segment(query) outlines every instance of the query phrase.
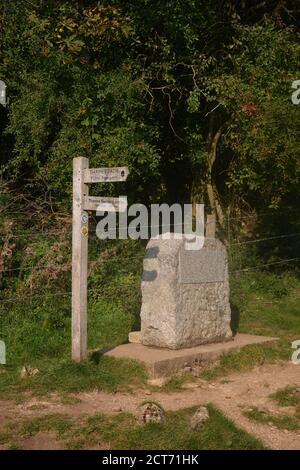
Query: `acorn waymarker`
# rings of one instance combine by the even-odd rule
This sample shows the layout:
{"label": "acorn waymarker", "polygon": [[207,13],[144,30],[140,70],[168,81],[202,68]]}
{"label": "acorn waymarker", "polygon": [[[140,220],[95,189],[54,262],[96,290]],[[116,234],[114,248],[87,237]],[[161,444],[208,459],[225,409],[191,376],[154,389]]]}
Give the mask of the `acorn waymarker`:
{"label": "acorn waymarker", "polygon": [[126,181],[129,173],[127,167],[105,168],[89,168],[89,162],[88,158],[82,157],[73,158],[73,212],[72,235],[72,360],[79,362],[86,358],[87,350],[87,275],[88,253],[88,213],[85,211],[93,211],[122,212],[126,210],[127,205],[126,198],[99,197],[89,196],[89,183],[104,182],[119,182]]}

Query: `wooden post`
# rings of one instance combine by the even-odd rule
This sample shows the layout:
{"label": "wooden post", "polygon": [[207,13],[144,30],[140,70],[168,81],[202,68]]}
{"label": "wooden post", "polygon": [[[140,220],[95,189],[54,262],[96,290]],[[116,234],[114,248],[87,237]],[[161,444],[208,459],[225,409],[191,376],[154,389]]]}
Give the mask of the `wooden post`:
{"label": "wooden post", "polygon": [[84,181],[84,171],[89,167],[89,160],[84,157],[78,157],[73,159],[73,215],[72,238],[72,359],[78,362],[86,358],[87,348],[87,273],[88,251],[88,217],[86,212],[84,212],[84,203],[85,199],[88,195],[88,186]]}

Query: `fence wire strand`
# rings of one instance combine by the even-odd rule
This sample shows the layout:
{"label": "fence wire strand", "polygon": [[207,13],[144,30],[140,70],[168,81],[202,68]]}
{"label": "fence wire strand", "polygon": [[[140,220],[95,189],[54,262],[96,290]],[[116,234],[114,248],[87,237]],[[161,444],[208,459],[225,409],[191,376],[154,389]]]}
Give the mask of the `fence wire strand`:
{"label": "fence wire strand", "polygon": [[[5,273],[16,272],[36,271],[56,269],[60,268],[66,272],[71,271],[71,263],[59,265],[36,265],[38,266],[27,265],[16,268],[11,268],[0,270],[0,275]],[[36,231],[24,233],[8,234],[7,237],[15,239],[46,237],[61,235],[67,237],[72,236],[72,232],[65,228],[64,231],[60,230],[46,231],[36,232]],[[265,242],[273,240],[285,239],[300,237],[300,232],[296,232],[249,240],[239,241],[237,238],[228,244],[228,249],[232,246],[238,246]],[[300,257],[294,257],[248,267],[229,271],[232,274],[253,271],[267,267],[300,261]],[[67,291],[66,293],[46,293],[33,295],[8,298],[0,298],[1,303],[12,302],[35,298],[60,297],[70,297],[72,293]],[[265,213],[236,217],[227,217],[228,223],[232,220],[239,220],[253,217],[257,217],[269,215],[272,216],[281,214],[278,212],[273,214]],[[146,228],[149,229],[156,228],[163,229],[165,226],[161,224],[157,225],[147,225],[138,227],[139,231]],[[136,259],[142,261],[143,255],[139,255],[123,257],[124,262]],[[97,236],[96,227],[89,226],[89,237]],[[113,288],[137,288],[136,286],[128,285],[120,285]],[[114,232],[123,228],[128,228],[120,226],[115,229],[107,230],[106,233]],[[99,287],[100,292],[108,290],[108,288]],[[180,224],[172,224],[173,228],[177,226],[184,226],[181,222]],[[300,213],[298,210],[292,210],[289,212],[295,212]],[[94,216],[91,225],[96,222]],[[93,294],[93,289],[88,292]],[[287,213],[289,211],[285,211],[281,213]],[[1,233],[0,237],[5,237]],[[95,229],[95,233],[91,232]],[[104,242],[106,240],[100,240]]]}
{"label": "fence wire strand", "polygon": [[[42,298],[44,299],[48,297],[68,297],[72,295],[72,292],[68,292],[64,293],[49,293],[39,294],[28,296],[18,296],[6,299],[7,298],[0,298],[0,302],[6,303],[7,302],[12,302],[22,300],[38,298]],[[283,264],[292,262],[300,260],[300,256],[295,258],[291,258],[269,263],[262,264],[246,268],[229,271],[229,274],[232,274],[257,270],[258,269],[262,269],[267,266]],[[133,288],[139,290],[139,286],[127,284],[125,285],[119,284],[121,285],[114,285],[113,288],[122,289],[131,289]],[[98,292],[108,291],[112,288],[104,287],[100,287],[96,291],[95,289],[89,290],[89,294],[95,292],[100,293]],[[132,259],[131,257],[126,259]]]}

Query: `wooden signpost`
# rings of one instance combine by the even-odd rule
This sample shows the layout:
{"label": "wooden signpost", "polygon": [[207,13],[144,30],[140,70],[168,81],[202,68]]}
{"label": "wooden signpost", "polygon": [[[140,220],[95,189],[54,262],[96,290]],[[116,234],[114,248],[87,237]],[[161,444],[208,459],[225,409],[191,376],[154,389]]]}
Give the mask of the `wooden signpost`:
{"label": "wooden signpost", "polygon": [[126,205],[120,198],[102,197],[90,197],[88,183],[126,181],[127,177],[129,173],[127,167],[109,168],[89,168],[89,159],[82,157],[78,157],[73,159],[73,215],[72,238],[72,360],[79,362],[86,358],[87,350],[87,275],[88,253],[88,214],[86,211],[94,210],[107,211],[116,211],[120,212],[126,210]]}

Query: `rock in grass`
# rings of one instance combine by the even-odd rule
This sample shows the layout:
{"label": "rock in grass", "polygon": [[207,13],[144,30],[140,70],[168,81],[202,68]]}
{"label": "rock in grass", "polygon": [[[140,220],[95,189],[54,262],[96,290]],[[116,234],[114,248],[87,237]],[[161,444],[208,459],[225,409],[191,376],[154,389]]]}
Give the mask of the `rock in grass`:
{"label": "rock in grass", "polygon": [[164,411],[158,404],[151,402],[145,402],[141,407],[139,419],[140,424],[145,425],[143,424],[154,423],[161,424],[165,423],[166,420]]}
{"label": "rock in grass", "polygon": [[30,366],[23,366],[20,373],[20,376],[23,380],[24,379],[28,377],[34,376],[39,373],[39,370]]}
{"label": "rock in grass", "polygon": [[196,431],[200,430],[209,419],[209,412],[206,406],[200,406],[195,413],[191,418],[190,422],[190,426],[191,430]]}
{"label": "rock in grass", "polygon": [[[149,385],[157,387],[161,387],[166,384],[166,382],[169,380],[165,377],[159,377],[161,378],[149,379],[147,382]],[[145,392],[146,394],[148,393],[146,392]]]}

